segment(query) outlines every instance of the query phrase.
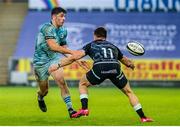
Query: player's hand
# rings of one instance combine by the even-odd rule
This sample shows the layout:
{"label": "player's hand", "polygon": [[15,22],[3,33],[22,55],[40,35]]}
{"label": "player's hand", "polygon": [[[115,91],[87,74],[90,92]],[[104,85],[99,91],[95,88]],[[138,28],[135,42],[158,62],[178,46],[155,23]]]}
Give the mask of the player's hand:
{"label": "player's hand", "polygon": [[80,61],[76,61],[77,64],[87,71],[91,70],[90,69],[90,67],[86,61],[82,60]]}
{"label": "player's hand", "polygon": [[74,52],[72,53],[72,57],[74,60],[78,60],[78,59],[82,58],[82,51],[79,50],[75,50],[71,52]]}
{"label": "player's hand", "polygon": [[77,55],[78,57],[80,53],[81,55],[81,51],[77,50],[73,50],[71,55],[73,55],[77,57]]}
{"label": "player's hand", "polygon": [[132,63],[127,66],[132,69],[133,71],[135,67],[136,66]]}

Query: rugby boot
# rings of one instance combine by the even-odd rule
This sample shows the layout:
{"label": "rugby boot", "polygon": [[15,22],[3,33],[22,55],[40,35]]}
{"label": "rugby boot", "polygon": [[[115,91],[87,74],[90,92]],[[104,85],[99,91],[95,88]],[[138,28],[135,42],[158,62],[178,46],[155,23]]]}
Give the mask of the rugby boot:
{"label": "rugby boot", "polygon": [[141,118],[141,121],[142,123],[147,122],[153,122],[154,120],[150,118]]}
{"label": "rugby boot", "polygon": [[70,108],[69,107],[68,111],[70,118],[76,118],[71,116],[76,113],[77,113],[74,109]]}
{"label": "rugby boot", "polygon": [[78,112],[72,115],[73,118],[77,118],[81,116],[88,116],[89,114],[89,110],[87,109],[80,109]]}
{"label": "rugby boot", "polygon": [[43,99],[39,99],[39,94],[38,96],[38,102],[39,108],[40,108],[42,112],[46,112],[47,110],[47,108],[45,103]]}

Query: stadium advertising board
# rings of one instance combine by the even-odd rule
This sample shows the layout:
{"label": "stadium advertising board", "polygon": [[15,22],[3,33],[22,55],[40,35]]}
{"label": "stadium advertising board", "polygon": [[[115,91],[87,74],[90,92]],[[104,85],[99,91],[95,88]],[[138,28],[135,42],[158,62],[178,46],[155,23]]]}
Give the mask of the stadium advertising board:
{"label": "stadium advertising board", "polygon": [[[132,61],[134,62],[136,67],[134,71],[133,71],[122,65],[122,69],[128,78],[128,79],[133,80],[137,80],[135,81],[141,80],[145,81],[147,80],[151,81],[156,80],[161,80],[178,81],[180,78],[180,59],[173,59],[169,60],[165,59],[164,60],[150,59],[137,59]],[[81,78],[86,72],[85,70],[81,68],[78,64],[74,63],[70,65],[65,67],[64,68],[64,75],[67,80],[77,80]],[[33,70],[31,61],[27,59],[20,59],[17,63],[16,67],[16,71],[23,72],[27,72],[28,74],[28,79],[31,80],[35,80],[35,78],[33,74]],[[87,60],[88,63],[91,67],[93,63],[91,60]],[[53,77],[49,78],[52,79],[52,78]]]}
{"label": "stadium advertising board", "polygon": [[[151,80],[149,81],[158,80],[165,80],[176,81],[180,79],[180,60],[161,60],[151,59],[149,60],[145,59],[141,59],[139,60],[134,60],[135,65],[136,67],[134,71],[133,71],[122,65],[122,69],[128,78],[128,79],[133,80],[137,80],[135,81],[141,80],[145,81],[146,80]],[[73,80],[80,79],[85,72],[85,70],[84,70],[76,64],[75,63],[71,65],[64,68],[65,70],[65,75],[66,79]],[[92,65],[92,61],[88,61],[90,65]]]}
{"label": "stadium advertising board", "polygon": [[127,77],[131,80],[152,80],[150,81],[157,80],[162,80],[167,81],[167,80],[171,81],[175,81],[180,80],[180,60],[175,59],[171,60],[163,59],[165,60],[149,59],[150,60],[145,59],[141,59],[139,60],[134,60],[134,61],[136,68],[134,71],[130,71],[130,70],[124,67],[123,68],[124,71]]}
{"label": "stadium advertising board", "polygon": [[94,8],[99,8],[102,10],[106,8],[110,8],[114,10],[122,9],[123,10],[128,11],[133,10],[140,11],[149,10],[154,12],[155,11],[163,10],[164,11],[172,11],[170,10],[176,11],[180,11],[180,1],[178,0],[37,0],[29,0],[29,9],[40,9],[38,10],[45,9],[52,9],[53,7],[60,6],[67,8],[73,8],[77,10],[82,8],[86,8],[90,10]]}

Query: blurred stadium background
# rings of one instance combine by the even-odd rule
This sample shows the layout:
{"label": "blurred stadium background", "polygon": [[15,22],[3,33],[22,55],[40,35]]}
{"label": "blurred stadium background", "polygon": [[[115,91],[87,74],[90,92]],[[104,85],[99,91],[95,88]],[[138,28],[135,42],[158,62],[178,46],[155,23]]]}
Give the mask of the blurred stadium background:
{"label": "blurred stadium background", "polygon": [[[68,44],[71,49],[79,49],[92,40],[92,31],[98,26],[105,26],[108,30],[108,40],[112,41],[115,45],[119,47],[125,55],[133,60],[136,66],[135,72],[123,67],[124,71],[130,81],[132,86],[136,87],[137,91],[142,89],[146,92],[149,90],[153,91],[154,90],[163,90],[168,88],[173,93],[174,89],[178,97],[180,97],[179,93],[180,81],[180,12],[180,0],[0,0],[0,97],[2,103],[3,97],[6,96],[5,89],[10,89],[11,93],[20,88],[15,86],[27,86],[26,88],[32,90],[31,86],[36,87],[36,83],[33,73],[32,63],[31,63],[33,55],[36,36],[40,24],[50,21],[50,10],[56,6],[63,6],[68,12],[65,25],[68,30]],[[79,78],[86,72],[76,64],[73,64],[65,67],[65,77],[70,86],[75,86],[72,91],[77,91],[77,85]],[[127,42],[131,40],[136,40],[141,42],[144,46],[146,50],[145,55],[139,57],[133,56],[127,52],[126,47]],[[112,84],[107,81],[101,86],[111,86]],[[172,125],[174,124],[170,122],[163,124],[153,124],[156,125]],[[120,123],[113,123],[109,125],[121,125]],[[91,64],[92,62],[87,56],[87,61]],[[0,125],[6,125],[1,123],[3,119],[0,118]],[[54,83],[51,77],[50,78],[52,86]],[[175,100],[177,106],[180,106],[180,104]],[[78,92],[72,92],[77,94],[77,101],[78,99]],[[174,125],[180,125],[180,122],[178,122]],[[146,87],[154,87],[150,89]],[[6,103],[4,103],[4,107],[6,107]],[[180,119],[180,116],[175,117]],[[100,123],[94,125],[101,125]],[[4,114],[1,110],[0,113]],[[87,125],[91,125],[88,122]],[[162,94],[163,99],[164,94]],[[26,91],[22,88],[23,91]]]}

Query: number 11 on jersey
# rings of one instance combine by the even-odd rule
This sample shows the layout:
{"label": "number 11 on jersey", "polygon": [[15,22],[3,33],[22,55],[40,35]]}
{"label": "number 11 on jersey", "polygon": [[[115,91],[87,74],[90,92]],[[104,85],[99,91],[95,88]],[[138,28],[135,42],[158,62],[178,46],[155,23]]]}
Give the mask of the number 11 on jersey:
{"label": "number 11 on jersey", "polygon": [[[104,54],[104,58],[109,58],[113,59],[113,53],[111,48],[102,48]],[[107,52],[110,52],[110,56],[109,57]]]}

